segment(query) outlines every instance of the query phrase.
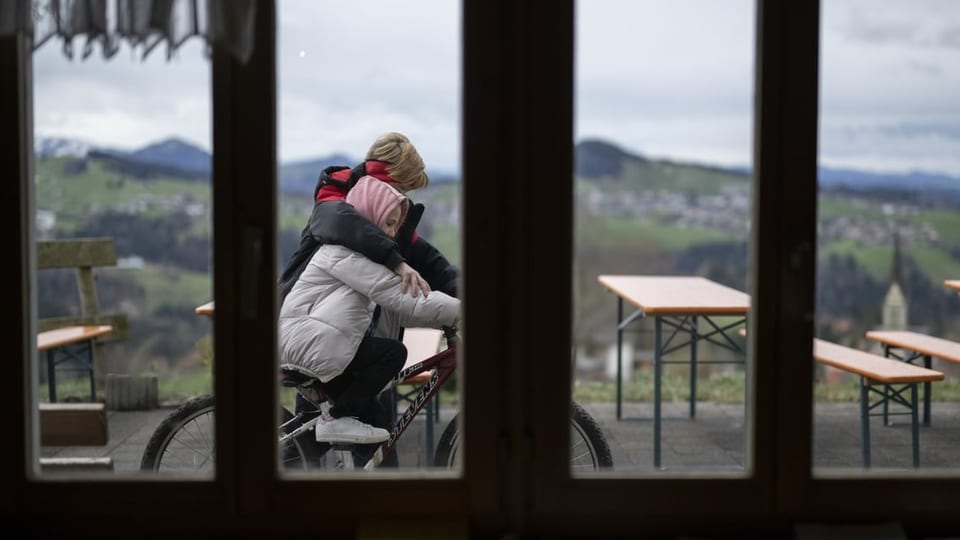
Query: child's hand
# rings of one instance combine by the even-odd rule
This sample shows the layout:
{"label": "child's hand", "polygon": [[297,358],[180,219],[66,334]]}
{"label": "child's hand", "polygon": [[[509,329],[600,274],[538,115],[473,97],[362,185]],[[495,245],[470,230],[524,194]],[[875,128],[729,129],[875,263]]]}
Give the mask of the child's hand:
{"label": "child's hand", "polygon": [[409,291],[412,297],[416,298],[421,291],[426,298],[431,290],[429,284],[422,278],[418,272],[411,267],[406,262],[402,262],[396,267],[395,271],[401,278],[402,282],[401,287],[402,292],[406,293]]}

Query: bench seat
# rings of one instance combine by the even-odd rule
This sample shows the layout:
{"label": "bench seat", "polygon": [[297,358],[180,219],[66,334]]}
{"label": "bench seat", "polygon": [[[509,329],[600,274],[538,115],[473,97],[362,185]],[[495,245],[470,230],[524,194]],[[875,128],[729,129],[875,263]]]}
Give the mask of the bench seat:
{"label": "bench seat", "polygon": [[[886,421],[888,414],[888,407],[891,402],[901,405],[907,409],[911,419],[912,448],[913,466],[919,467],[919,424],[917,410],[917,384],[943,380],[944,374],[938,371],[906,363],[849,347],[815,338],[813,350],[814,359],[819,363],[856,374],[861,377],[860,394],[862,463],[865,468],[870,467],[870,411],[874,407],[883,405],[883,416]],[[871,392],[879,396],[879,400],[871,405],[870,398]],[[873,385],[880,385],[882,390],[874,389]],[[909,399],[902,394],[909,391]]]}
{"label": "bench seat", "polygon": [[890,384],[923,382],[943,380],[945,374],[930,369],[901,362],[874,354],[818,339],[814,339],[814,358],[820,363],[860,375],[873,381]]}
{"label": "bench seat", "polygon": [[[875,330],[865,333],[868,339],[879,342],[883,346],[884,356],[908,363],[922,361],[923,368],[932,368],[932,357],[955,363],[960,363],[960,343],[912,331],[893,331]],[[930,383],[925,383],[923,389],[924,398],[923,425],[930,425],[932,389]]]}
{"label": "bench seat", "polygon": [[78,361],[82,367],[72,369],[87,372],[89,376],[90,388],[90,401],[96,401],[96,387],[94,375],[94,343],[96,339],[109,335],[113,330],[112,325],[91,325],[89,326],[69,326],[43,331],[37,334],[37,350],[46,356],[48,384],[48,395],[51,402],[57,402],[56,383],[56,366],[65,362],[72,360]]}
{"label": "bench seat", "polygon": [[44,351],[93,339],[110,333],[114,329],[109,325],[93,325],[91,326],[69,326],[41,332],[37,334],[37,347],[39,351]]}

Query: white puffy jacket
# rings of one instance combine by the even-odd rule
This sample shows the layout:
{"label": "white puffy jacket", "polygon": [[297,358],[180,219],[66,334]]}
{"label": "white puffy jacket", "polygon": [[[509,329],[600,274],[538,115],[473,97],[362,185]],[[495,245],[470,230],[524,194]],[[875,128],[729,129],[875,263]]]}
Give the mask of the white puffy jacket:
{"label": "white puffy jacket", "polygon": [[401,278],[392,271],[343,246],[329,244],[319,248],[282,304],[279,319],[280,364],[284,368],[292,368],[326,382],[342,373],[355,355],[360,342],[370,324],[375,306],[395,312],[404,327],[435,327],[455,324],[459,314],[460,301],[439,291],[432,291],[425,298],[421,293],[415,298],[401,292]]}

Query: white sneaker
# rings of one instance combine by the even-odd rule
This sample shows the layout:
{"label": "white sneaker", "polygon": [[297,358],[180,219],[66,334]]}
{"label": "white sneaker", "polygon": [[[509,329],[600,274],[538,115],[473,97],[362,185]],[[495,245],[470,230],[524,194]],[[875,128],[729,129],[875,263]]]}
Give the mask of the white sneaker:
{"label": "white sneaker", "polygon": [[391,435],[384,429],[375,427],[360,421],[352,417],[342,417],[325,422],[321,419],[316,423],[315,434],[317,442],[365,444],[376,443],[387,441]]}

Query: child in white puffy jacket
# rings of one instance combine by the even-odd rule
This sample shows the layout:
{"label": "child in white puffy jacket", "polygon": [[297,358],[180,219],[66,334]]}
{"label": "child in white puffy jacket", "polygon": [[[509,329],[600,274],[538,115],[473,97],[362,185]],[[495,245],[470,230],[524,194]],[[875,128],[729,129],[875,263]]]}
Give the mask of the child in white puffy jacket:
{"label": "child in white puffy jacket", "polygon": [[[399,372],[406,360],[406,349],[399,340],[372,336],[370,330],[376,306],[394,312],[407,327],[422,326],[436,328],[455,325],[459,314],[460,301],[439,291],[413,296],[402,291],[401,278],[390,270],[343,246],[326,243],[318,249],[284,301],[280,311],[279,324],[281,367],[295,369],[320,380],[322,388],[335,405],[316,422],[316,439],[321,442],[366,444],[386,441],[390,434],[384,429],[362,422],[358,418],[371,418],[371,411],[381,407],[375,397]],[[388,183],[372,177],[362,177],[346,196],[346,201],[392,238],[403,222],[409,203],[403,194]]]}

